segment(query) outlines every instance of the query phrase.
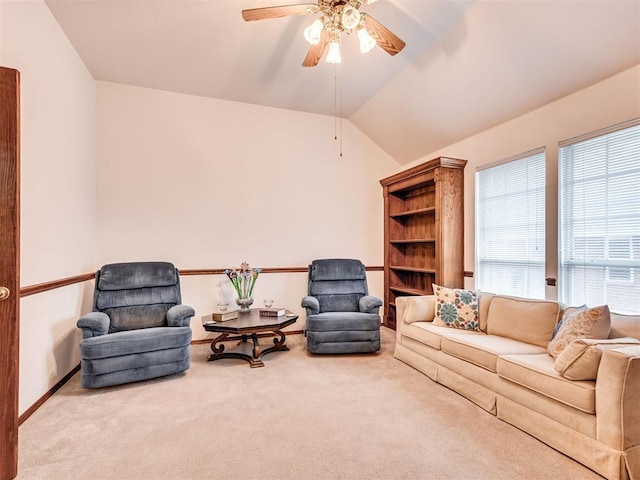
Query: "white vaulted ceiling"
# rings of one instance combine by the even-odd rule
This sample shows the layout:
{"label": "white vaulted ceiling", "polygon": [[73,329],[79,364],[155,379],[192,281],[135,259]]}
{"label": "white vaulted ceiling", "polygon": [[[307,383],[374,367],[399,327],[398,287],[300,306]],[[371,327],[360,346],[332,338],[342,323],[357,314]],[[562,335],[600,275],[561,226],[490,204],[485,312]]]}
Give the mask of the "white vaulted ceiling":
{"label": "white vaulted ceiling", "polygon": [[640,63],[640,0],[547,0],[449,1],[381,0],[361,8],[402,38],[408,46],[394,57],[377,48],[367,55],[360,54],[356,35],[343,36],[343,62],[337,69],[322,60],[316,68],[301,67],[309,46],[301,34],[316,16],[301,16],[246,22],[241,19],[241,9],[306,2],[279,0],[45,0],[95,79],[125,84],[328,115],[335,114],[334,85],[342,90],[342,114],[399,162],[408,163],[456,141],[520,115]]}

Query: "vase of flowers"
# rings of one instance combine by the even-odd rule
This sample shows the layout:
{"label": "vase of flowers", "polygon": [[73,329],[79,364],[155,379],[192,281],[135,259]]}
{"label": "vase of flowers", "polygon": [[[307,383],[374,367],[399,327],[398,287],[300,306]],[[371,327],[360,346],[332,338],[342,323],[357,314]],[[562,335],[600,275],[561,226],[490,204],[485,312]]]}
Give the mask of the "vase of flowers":
{"label": "vase of flowers", "polygon": [[224,272],[231,282],[238,296],[236,302],[240,307],[240,312],[250,312],[250,307],[253,303],[253,299],[252,294],[259,274],[262,270],[259,268],[251,268],[247,262],[243,262],[239,268],[227,269]]}
{"label": "vase of flowers", "polygon": [[253,303],[254,301],[253,297],[249,297],[245,298],[238,298],[237,297],[236,302],[240,307],[240,312],[248,312],[250,311],[250,307]]}

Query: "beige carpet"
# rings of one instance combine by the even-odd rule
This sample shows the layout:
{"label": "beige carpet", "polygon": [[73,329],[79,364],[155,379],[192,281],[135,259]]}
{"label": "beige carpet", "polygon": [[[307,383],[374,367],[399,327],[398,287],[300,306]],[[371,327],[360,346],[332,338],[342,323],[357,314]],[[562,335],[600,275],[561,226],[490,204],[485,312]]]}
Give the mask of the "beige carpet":
{"label": "beige carpet", "polygon": [[302,335],[287,338],[291,351],[266,355],[264,368],[250,369],[247,362],[233,359],[207,363],[208,345],[193,346],[191,369],[183,375],[94,391],[81,389],[78,374],[19,428],[19,479],[248,479],[509,479],[536,479],[573,480],[602,479],[598,475],[526,434],[492,416],[465,399],[393,358],[394,332],[383,328],[383,345],[380,354],[348,356],[308,356]]}

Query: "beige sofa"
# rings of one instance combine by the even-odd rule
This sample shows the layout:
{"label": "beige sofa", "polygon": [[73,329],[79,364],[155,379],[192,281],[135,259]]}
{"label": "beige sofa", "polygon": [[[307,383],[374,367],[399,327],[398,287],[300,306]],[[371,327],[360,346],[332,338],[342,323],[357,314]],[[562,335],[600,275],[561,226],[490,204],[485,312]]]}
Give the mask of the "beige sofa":
{"label": "beige sofa", "polygon": [[[561,306],[553,302],[480,294],[478,304],[479,332],[433,325],[435,296],[403,297],[396,299],[397,323],[395,357],[420,371],[433,380],[452,389],[499,418],[523,430],[609,479],[640,479],[640,345],[623,345],[607,350],[600,350],[595,365],[597,380],[569,380],[554,368],[555,360],[546,351],[556,324],[562,315]],[[640,336],[640,316],[626,316],[611,314],[611,338],[632,337],[628,343],[634,343]]]}

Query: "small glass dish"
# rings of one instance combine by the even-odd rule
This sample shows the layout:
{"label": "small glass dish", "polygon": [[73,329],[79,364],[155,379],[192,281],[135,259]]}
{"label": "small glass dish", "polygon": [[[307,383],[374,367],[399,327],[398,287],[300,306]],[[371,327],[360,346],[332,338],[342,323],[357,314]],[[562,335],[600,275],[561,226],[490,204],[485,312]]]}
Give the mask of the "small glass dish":
{"label": "small glass dish", "polygon": [[218,311],[222,312],[227,311],[228,307],[228,303],[226,302],[218,302],[217,305]]}
{"label": "small glass dish", "polygon": [[263,300],[265,308],[271,308],[273,304],[273,300],[271,299],[266,299],[264,300]]}

